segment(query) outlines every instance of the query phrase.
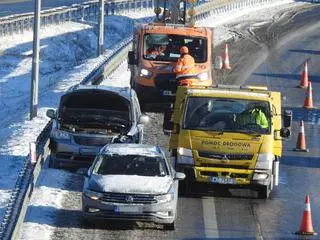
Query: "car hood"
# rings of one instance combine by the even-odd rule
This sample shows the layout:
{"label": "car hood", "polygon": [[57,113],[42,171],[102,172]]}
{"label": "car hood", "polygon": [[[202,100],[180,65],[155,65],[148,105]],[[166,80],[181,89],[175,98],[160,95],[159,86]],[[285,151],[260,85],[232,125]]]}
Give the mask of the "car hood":
{"label": "car hood", "polygon": [[109,91],[104,90],[88,89],[84,89],[68,93],[62,96],[60,100],[59,109],[59,117],[61,118],[70,117],[70,112],[75,110],[82,111],[94,110],[98,114],[102,111],[108,110],[121,111],[126,111],[130,112],[130,101],[125,97],[117,93]]}
{"label": "car hood", "polygon": [[131,194],[164,194],[168,192],[171,186],[173,180],[170,176],[160,177],[139,176],[135,175],[97,175],[93,174],[90,178],[89,184],[89,188],[95,191],[102,192],[130,193]]}

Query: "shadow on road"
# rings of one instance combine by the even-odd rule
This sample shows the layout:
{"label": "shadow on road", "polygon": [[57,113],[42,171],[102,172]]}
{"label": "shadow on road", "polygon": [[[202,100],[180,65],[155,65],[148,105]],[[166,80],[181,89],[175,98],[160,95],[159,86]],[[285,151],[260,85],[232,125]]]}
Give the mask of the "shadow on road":
{"label": "shadow on road", "polygon": [[248,187],[235,186],[227,185],[215,185],[203,184],[197,183],[192,186],[189,193],[181,195],[181,197],[192,198],[212,197],[229,198],[253,199],[257,199],[257,193],[253,189],[249,189]]}

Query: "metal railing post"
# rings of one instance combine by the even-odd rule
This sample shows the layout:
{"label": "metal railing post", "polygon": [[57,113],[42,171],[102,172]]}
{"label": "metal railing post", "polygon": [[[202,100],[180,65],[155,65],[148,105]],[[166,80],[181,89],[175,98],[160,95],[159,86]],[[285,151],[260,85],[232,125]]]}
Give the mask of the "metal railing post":
{"label": "metal railing post", "polygon": [[39,70],[39,51],[40,41],[39,37],[40,23],[41,0],[35,0],[34,24],[34,27],[33,32],[34,30],[33,39],[33,57],[32,66],[31,89],[30,110],[30,120],[37,116],[38,100],[38,92]]}

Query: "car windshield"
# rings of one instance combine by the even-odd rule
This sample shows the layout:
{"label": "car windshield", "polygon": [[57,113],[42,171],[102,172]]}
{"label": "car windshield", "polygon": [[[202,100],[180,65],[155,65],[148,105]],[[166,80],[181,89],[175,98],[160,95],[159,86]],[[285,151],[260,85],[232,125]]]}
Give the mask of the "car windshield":
{"label": "car windshield", "polygon": [[168,170],[166,166],[165,161],[162,157],[156,156],[131,155],[102,155],[97,162],[96,166],[94,168],[94,173],[102,175],[128,175],[151,176],[168,176]]}
{"label": "car windshield", "polygon": [[270,106],[268,102],[264,101],[219,98],[203,97],[188,97],[186,106],[183,127],[184,129],[203,130],[225,132],[237,132],[263,134],[269,134],[271,122],[270,115]]}
{"label": "car windshield", "polygon": [[148,60],[165,61],[176,62],[180,55],[180,48],[183,46],[187,46],[189,50],[190,55],[194,58],[196,63],[202,63],[206,62],[207,58],[206,49],[207,51],[207,41],[205,38],[188,36],[184,35],[164,34],[144,34],[144,50],[143,57]]}

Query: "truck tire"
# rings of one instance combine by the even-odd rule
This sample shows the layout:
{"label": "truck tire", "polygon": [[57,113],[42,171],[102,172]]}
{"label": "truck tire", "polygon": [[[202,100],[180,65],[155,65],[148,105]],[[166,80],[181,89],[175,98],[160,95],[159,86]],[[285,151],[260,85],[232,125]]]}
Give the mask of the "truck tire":
{"label": "truck tire", "polygon": [[189,171],[184,171],[186,178],[184,180],[180,181],[179,182],[179,194],[183,196],[188,196],[192,192],[193,180],[194,182],[193,177],[190,173]]}
{"label": "truck tire", "polygon": [[258,190],[258,198],[261,199],[268,199],[271,191],[270,186],[270,185],[268,186],[261,186]]}
{"label": "truck tire", "polygon": [[169,224],[164,224],[163,227],[164,230],[168,230],[172,231],[175,230],[175,221]]}

